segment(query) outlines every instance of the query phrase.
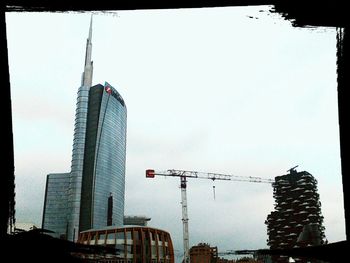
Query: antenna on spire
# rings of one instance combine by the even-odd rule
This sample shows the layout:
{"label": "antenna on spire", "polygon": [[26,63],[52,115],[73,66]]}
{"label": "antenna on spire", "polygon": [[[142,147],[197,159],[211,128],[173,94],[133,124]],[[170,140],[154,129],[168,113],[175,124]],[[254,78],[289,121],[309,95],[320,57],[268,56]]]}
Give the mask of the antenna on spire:
{"label": "antenna on spire", "polygon": [[84,71],[82,75],[82,86],[87,86],[91,87],[92,83],[93,63],[91,59],[92,47],[92,41],[91,43],[92,37],[92,27],[93,15],[91,14],[90,22],[89,33],[86,45],[85,62],[84,67]]}
{"label": "antenna on spire", "polygon": [[89,35],[88,39],[90,40],[91,43],[92,35],[92,26],[93,18],[93,14],[91,14],[90,22]]}

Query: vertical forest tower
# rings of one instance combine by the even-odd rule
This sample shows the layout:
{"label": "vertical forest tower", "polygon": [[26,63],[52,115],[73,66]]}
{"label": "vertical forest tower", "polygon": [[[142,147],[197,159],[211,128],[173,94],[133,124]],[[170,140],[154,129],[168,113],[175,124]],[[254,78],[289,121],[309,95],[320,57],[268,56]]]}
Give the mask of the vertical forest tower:
{"label": "vertical forest tower", "polygon": [[[289,174],[275,177],[275,181],[273,185],[274,190],[273,194],[275,201],[275,210],[269,214],[266,221],[268,236],[268,244],[271,249],[284,249],[289,248],[323,244],[325,239],[323,221],[323,217],[321,213],[321,205],[317,191],[317,181],[311,174],[305,171],[299,173],[292,167]],[[286,258],[281,257],[273,262],[288,262]]]}

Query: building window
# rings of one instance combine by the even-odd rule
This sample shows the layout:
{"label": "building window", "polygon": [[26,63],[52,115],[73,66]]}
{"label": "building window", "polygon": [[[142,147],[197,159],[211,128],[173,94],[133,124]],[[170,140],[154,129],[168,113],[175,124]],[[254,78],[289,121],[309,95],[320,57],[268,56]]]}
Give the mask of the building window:
{"label": "building window", "polygon": [[128,240],[132,240],[132,235],[131,231],[127,231],[126,234],[126,239]]}
{"label": "building window", "polygon": [[124,251],[125,253],[124,248],[125,250],[124,244],[118,244],[115,246],[117,255],[124,255]]}
{"label": "building window", "polygon": [[107,238],[107,240],[115,240],[116,234],[114,233],[108,233]]}
{"label": "building window", "polygon": [[117,232],[116,235],[116,239],[122,241],[124,244],[124,232]]}
{"label": "building window", "polygon": [[155,233],[153,232],[151,232],[151,235],[152,241],[155,241]]}
{"label": "building window", "polygon": [[129,255],[133,254],[133,245],[127,245],[126,244],[127,254],[131,254]]}
{"label": "building window", "polygon": [[161,241],[162,241],[162,237],[161,233],[158,233],[158,240]]}
{"label": "building window", "polygon": [[158,253],[159,251],[159,257],[160,259],[164,257],[163,252],[163,247],[161,246],[157,247],[159,248]]}
{"label": "building window", "polygon": [[103,244],[105,242],[106,234],[104,233],[100,234],[99,233],[99,238],[98,239],[100,245],[101,241]]}
{"label": "building window", "polygon": [[155,244],[154,246],[153,244],[151,248],[152,252],[152,258],[155,257],[156,257],[157,253]]}

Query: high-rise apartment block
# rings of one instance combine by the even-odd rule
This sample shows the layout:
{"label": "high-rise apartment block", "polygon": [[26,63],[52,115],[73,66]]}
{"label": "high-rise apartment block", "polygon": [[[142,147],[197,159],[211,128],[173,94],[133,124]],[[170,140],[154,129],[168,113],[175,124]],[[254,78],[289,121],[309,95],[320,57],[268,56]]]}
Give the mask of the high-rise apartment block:
{"label": "high-rise apartment block", "polygon": [[42,228],[54,231],[57,237],[65,237],[69,240],[76,241],[80,232],[90,229],[110,226],[123,227],[124,211],[125,180],[126,136],[126,126],[127,112],[124,100],[115,88],[106,82],[104,85],[99,84],[92,86],[93,63],[91,59],[92,45],[92,19],[91,19],[88,39],[87,39],[84,71],[82,77],[82,84],[78,91],[75,121],[71,169],[71,173],[51,174],[47,175],[47,185],[45,193],[45,199]]}
{"label": "high-rise apartment block", "polygon": [[[273,185],[274,190],[273,195],[275,199],[275,210],[269,214],[266,221],[268,236],[268,244],[271,249],[279,249],[299,247],[303,246],[323,244],[325,239],[323,221],[323,217],[321,213],[321,205],[317,191],[317,181],[311,174],[305,171],[298,173],[295,169],[291,169],[289,174],[275,177],[275,181]],[[281,257],[274,260],[276,262],[288,262],[286,258]]]}
{"label": "high-rise apartment block", "polygon": [[80,212],[79,231],[95,228],[101,228],[110,225],[119,226],[123,226],[124,213],[125,167],[126,137],[126,109],[123,99],[115,89],[106,83],[104,86],[100,84],[90,87],[87,119],[84,157],[83,166],[81,196]]}

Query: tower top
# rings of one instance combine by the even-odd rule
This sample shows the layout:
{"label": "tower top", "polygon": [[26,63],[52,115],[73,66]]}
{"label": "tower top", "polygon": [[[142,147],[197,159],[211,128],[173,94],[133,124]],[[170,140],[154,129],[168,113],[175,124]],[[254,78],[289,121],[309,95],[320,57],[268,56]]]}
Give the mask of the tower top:
{"label": "tower top", "polygon": [[89,35],[88,39],[90,40],[91,43],[92,35],[92,27],[93,15],[91,15],[90,22]]}
{"label": "tower top", "polygon": [[82,81],[81,85],[83,86],[87,86],[91,87],[92,83],[93,63],[92,59],[91,61],[92,45],[92,27],[93,15],[91,15],[90,22],[89,32],[87,40],[86,49],[85,60],[84,71],[82,75]]}

